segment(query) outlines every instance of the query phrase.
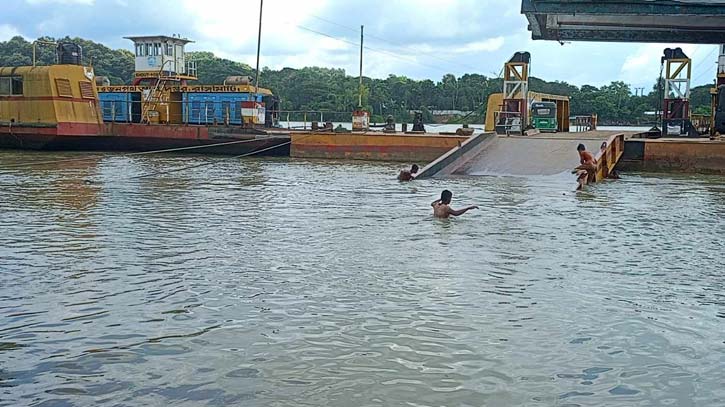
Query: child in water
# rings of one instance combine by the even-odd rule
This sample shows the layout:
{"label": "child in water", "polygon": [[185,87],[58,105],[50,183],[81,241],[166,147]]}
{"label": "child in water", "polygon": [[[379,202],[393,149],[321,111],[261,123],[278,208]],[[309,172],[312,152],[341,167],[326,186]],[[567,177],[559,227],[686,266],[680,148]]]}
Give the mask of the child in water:
{"label": "child in water", "polygon": [[413,164],[410,170],[406,170],[406,169],[401,170],[398,176],[398,180],[401,181],[412,181],[415,177],[419,169],[419,168],[417,164]]}
{"label": "child in water", "polygon": [[435,217],[440,218],[447,218],[451,215],[455,216],[459,216],[465,213],[470,210],[474,209],[478,209],[478,206],[471,206],[461,209],[457,210],[453,209],[449,206],[451,202],[452,196],[452,192],[448,190],[444,190],[441,194],[441,198],[431,203],[431,205],[433,208],[433,213]]}

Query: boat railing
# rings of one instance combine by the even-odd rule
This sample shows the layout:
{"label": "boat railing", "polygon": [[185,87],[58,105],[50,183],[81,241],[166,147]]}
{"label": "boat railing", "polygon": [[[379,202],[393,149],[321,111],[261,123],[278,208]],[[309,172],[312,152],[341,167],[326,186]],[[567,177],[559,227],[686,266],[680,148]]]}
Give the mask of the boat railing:
{"label": "boat railing", "polygon": [[[271,116],[276,123],[285,124],[288,129],[311,129],[313,122],[323,123],[330,122],[350,122],[352,117],[351,111],[326,110],[311,109],[307,110],[298,110],[266,109],[262,103],[258,103],[253,107],[245,107],[238,101],[188,101],[160,100],[156,102],[152,114],[142,108],[149,103],[144,100],[102,100],[100,104],[103,118],[105,122],[116,123],[133,123],[156,124],[221,125],[261,124],[267,116]],[[148,116],[149,120],[145,123],[144,116]]]}
{"label": "boat railing", "polygon": [[596,113],[591,115],[585,115],[575,116],[570,119],[573,123],[574,132],[584,132],[596,130],[597,124],[597,117]]}
{"label": "boat railing", "polygon": [[596,154],[595,158],[597,161],[597,181],[599,181],[610,177],[623,154],[624,150],[624,133],[614,134],[601,144],[599,152]]}

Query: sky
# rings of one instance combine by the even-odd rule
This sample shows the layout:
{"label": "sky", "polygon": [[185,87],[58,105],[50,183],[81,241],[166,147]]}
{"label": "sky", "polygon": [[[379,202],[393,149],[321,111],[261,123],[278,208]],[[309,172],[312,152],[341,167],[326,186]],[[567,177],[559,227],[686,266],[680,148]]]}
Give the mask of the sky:
{"label": "sky", "polygon": [[[624,81],[633,88],[644,87],[649,92],[659,75],[660,59],[664,48],[679,46],[693,59],[693,86],[712,83],[716,69],[717,45],[638,44],[578,42],[562,44],[550,41],[532,41],[525,16],[520,14],[520,0],[264,0],[261,66],[272,68],[318,66],[343,69],[350,75],[358,75],[360,26],[365,25],[364,76],[384,78],[391,74],[438,81],[446,74],[476,73],[495,77],[499,75],[505,62],[517,51],[529,51],[532,55],[531,74],[542,79],[565,81],[579,86],[586,84],[601,86],[614,81]],[[19,34],[26,38],[76,36],[100,42],[112,48],[132,49],[132,42],[121,37],[132,35],[164,35],[179,34],[195,41],[186,47],[188,51],[210,51],[224,58],[255,65],[260,0],[4,0],[4,10],[0,17],[0,42]]]}

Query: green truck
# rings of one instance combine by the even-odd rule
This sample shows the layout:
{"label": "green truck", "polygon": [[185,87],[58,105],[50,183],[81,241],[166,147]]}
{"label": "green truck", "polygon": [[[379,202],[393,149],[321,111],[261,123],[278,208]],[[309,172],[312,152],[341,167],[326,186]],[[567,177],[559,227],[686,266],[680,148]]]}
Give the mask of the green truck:
{"label": "green truck", "polygon": [[535,102],[531,104],[531,125],[542,132],[557,132],[558,125],[557,118],[557,107],[555,102]]}

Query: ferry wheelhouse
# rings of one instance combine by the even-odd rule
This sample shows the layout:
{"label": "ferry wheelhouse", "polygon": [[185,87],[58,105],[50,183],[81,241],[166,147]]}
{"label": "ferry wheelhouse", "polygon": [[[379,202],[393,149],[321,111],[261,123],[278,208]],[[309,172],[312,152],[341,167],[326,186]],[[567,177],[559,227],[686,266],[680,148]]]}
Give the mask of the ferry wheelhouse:
{"label": "ferry wheelhouse", "polygon": [[215,125],[219,124],[273,127],[277,123],[278,99],[267,89],[251,86],[251,78],[244,76],[228,77],[222,85],[201,85],[188,83],[197,80],[197,68],[195,62],[187,58],[184,47],[192,41],[181,37],[155,36],[124,37],[133,41],[135,53],[135,74],[130,86],[109,86],[102,77],[97,81],[104,122],[110,122]]}
{"label": "ferry wheelhouse", "polygon": [[94,81],[95,76],[92,68],[77,64],[81,57],[81,49],[71,44],[58,44],[58,64],[47,66],[0,67],[0,147],[39,148],[46,145],[55,146],[55,138],[63,135],[88,136],[95,136],[102,132],[103,125],[98,106],[98,96]]}

